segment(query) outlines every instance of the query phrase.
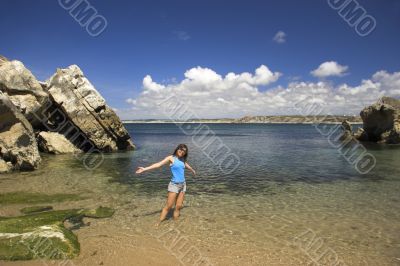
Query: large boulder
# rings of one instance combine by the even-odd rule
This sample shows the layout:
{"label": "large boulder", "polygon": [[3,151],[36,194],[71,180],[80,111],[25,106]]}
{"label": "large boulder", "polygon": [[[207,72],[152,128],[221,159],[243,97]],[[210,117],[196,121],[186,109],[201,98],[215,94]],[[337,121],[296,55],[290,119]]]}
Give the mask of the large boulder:
{"label": "large boulder", "polygon": [[0,91],[0,156],[3,172],[8,169],[31,170],[35,169],[41,161],[33,131],[32,126],[7,96]]}
{"label": "large boulder", "polygon": [[[133,149],[134,145],[127,131],[119,118],[111,108],[106,103],[104,99],[84,75],[78,66],[73,65],[65,69],[59,69],[47,82],[47,89],[51,99],[74,126],[98,149],[101,151],[112,151]],[[45,88],[46,84],[42,84]],[[68,135],[61,132],[64,135]]]}
{"label": "large boulder", "polygon": [[370,141],[382,143],[395,144],[400,143],[400,100],[388,97],[382,97],[378,102],[374,104],[363,109],[360,114],[363,121],[364,137]]}
{"label": "large boulder", "polygon": [[38,146],[40,151],[49,153],[54,154],[60,154],[73,153],[80,152],[81,150],[75,147],[65,136],[60,134],[56,132],[47,132],[43,131],[37,134],[37,140]]}
{"label": "large boulder", "polygon": [[41,127],[43,123],[42,109],[44,104],[48,99],[48,94],[42,87],[30,71],[19,61],[14,60],[10,61],[0,55],[0,91],[7,95],[12,102],[34,127]]}

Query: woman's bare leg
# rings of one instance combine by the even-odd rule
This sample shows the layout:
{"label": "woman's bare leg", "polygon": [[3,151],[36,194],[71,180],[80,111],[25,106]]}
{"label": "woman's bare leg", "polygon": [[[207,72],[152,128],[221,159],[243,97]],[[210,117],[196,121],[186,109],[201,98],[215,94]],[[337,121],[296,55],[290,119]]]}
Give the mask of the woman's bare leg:
{"label": "woman's bare leg", "polygon": [[185,196],[185,192],[180,192],[177,198],[176,203],[175,209],[173,215],[173,217],[175,220],[178,219],[178,218],[180,214],[180,210],[183,206],[184,196]]}
{"label": "woman's bare leg", "polygon": [[177,195],[177,193],[173,192],[168,192],[168,194],[166,204],[164,208],[162,210],[160,215],[160,219],[158,223],[155,225],[158,226],[165,219],[169,211],[173,206],[175,203]]}

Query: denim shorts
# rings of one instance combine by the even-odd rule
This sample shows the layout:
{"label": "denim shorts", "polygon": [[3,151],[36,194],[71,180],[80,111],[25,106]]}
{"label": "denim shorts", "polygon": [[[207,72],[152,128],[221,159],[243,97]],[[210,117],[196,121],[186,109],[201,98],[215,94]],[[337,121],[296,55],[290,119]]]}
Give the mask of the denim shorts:
{"label": "denim shorts", "polygon": [[182,192],[186,192],[186,182],[180,183],[174,183],[171,181],[170,180],[168,187],[168,191],[171,192],[179,193]]}

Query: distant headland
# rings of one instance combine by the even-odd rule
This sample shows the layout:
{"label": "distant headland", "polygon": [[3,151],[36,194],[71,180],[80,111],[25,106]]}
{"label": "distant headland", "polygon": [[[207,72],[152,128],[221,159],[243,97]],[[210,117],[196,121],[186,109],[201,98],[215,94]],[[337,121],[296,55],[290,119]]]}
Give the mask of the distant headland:
{"label": "distant headland", "polygon": [[121,121],[124,123],[239,123],[254,123],[277,124],[310,124],[317,123],[338,124],[342,123],[342,121],[346,120],[350,123],[355,124],[362,124],[362,120],[360,116],[332,115],[307,116],[295,115],[281,115],[277,116],[246,116],[239,118],[226,118],[204,119],[173,120],[171,119],[148,119],[126,120]]}

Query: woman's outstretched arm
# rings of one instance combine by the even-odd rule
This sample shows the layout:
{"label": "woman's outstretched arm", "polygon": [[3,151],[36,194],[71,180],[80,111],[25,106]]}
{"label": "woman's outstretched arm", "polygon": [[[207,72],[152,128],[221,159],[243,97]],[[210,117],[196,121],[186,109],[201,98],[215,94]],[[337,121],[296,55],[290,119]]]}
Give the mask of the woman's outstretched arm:
{"label": "woman's outstretched arm", "polygon": [[186,162],[185,163],[185,167],[188,168],[191,172],[192,170],[193,175],[196,175],[196,173],[194,169]]}
{"label": "woman's outstretched arm", "polygon": [[136,174],[139,174],[149,170],[155,169],[160,167],[168,163],[168,162],[172,162],[172,155],[168,155],[170,156],[165,157],[162,161],[155,163],[147,167],[138,167],[136,171]]}

